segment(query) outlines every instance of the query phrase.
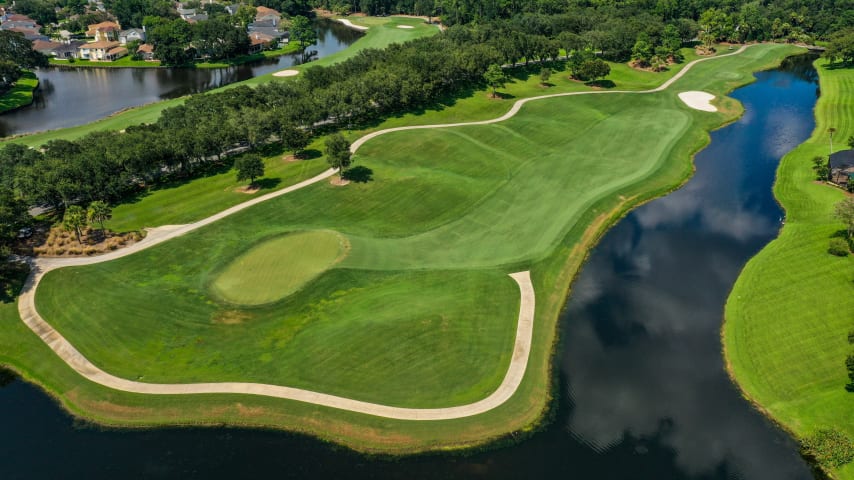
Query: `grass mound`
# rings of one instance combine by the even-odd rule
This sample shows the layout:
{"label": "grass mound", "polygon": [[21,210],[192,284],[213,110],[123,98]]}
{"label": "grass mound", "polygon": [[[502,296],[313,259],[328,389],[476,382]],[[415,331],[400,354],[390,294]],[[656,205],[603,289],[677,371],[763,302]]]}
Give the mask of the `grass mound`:
{"label": "grass mound", "polygon": [[339,235],[330,231],[309,231],[290,234],[265,241],[253,247],[233,260],[225,267],[210,285],[215,295],[228,302],[241,305],[261,305],[279,300],[293,293],[341,259],[345,251],[345,240]]}

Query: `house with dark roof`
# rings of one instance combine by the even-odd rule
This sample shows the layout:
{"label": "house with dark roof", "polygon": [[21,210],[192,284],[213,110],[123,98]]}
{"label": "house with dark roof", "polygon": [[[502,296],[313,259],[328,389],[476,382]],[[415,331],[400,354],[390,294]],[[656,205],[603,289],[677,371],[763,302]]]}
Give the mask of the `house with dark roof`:
{"label": "house with dark roof", "polygon": [[854,186],[854,150],[847,150],[837,152],[831,155],[828,160],[828,167],[829,173],[828,180],[833,183],[849,190]]}
{"label": "house with dark roof", "polygon": [[71,40],[53,49],[51,53],[54,57],[58,59],[62,59],[66,60],[72,58],[77,58],[79,49],[79,47],[85,44],[85,42],[77,40]]}
{"label": "house with dark roof", "polygon": [[270,36],[276,39],[276,43],[283,42],[287,42],[289,38],[289,32],[286,30],[281,30],[279,26],[271,21],[256,21],[246,26],[251,40],[252,34],[257,33]]}
{"label": "house with dark roof", "polygon": [[208,20],[209,17],[208,14],[202,13],[198,14],[196,14],[185,18],[183,19],[189,23],[195,23]]}
{"label": "house with dark roof", "polygon": [[233,5],[229,5],[225,6],[225,8],[226,12],[230,15],[235,15],[240,6],[240,4],[231,4]]}
{"label": "house with dark roof", "polygon": [[197,12],[195,8],[189,9],[181,8],[177,8],[177,12],[182,19],[187,20],[187,18],[194,16],[198,13]]}

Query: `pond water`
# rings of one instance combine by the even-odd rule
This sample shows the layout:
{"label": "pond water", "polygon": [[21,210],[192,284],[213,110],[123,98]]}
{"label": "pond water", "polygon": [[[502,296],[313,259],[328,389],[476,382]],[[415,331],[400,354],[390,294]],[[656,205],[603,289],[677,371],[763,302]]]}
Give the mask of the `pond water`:
{"label": "pond water", "polygon": [[712,134],[712,144],[697,156],[697,175],[680,191],[640,207],[612,229],[595,249],[576,282],[562,319],[562,344],[555,360],[560,376],[556,418],[546,429],[517,445],[465,457],[436,455],[388,461],[368,459],[305,437],[284,433],[236,429],[167,429],[148,431],[105,431],[75,423],[37,388],[16,380],[0,389],[0,455],[3,478],[241,478],[253,475],[282,478],[551,478],[606,479],[747,479],[790,480],[811,478],[810,470],[798,454],[796,444],[745,403],[724,372],[719,333],[725,299],[743,264],[777,234],[782,215],[770,192],[778,159],[808,137],[814,126],[812,111],[817,97],[816,75],[807,56],[787,61],[781,69],[757,74],[758,81],[733,93],[748,109],[742,120]]}
{"label": "pond water", "polygon": [[[36,70],[41,84],[32,106],[0,115],[0,137],[81,125],[100,119],[127,108],[205,91],[299,64],[303,61],[303,54],[292,54],[279,57],[221,69],[159,68],[140,69],[132,68],[80,68],[52,67]],[[308,49],[316,52],[311,59],[327,56],[344,49],[356,41],[362,34],[337,22],[319,18],[315,23],[318,34],[318,43]]]}

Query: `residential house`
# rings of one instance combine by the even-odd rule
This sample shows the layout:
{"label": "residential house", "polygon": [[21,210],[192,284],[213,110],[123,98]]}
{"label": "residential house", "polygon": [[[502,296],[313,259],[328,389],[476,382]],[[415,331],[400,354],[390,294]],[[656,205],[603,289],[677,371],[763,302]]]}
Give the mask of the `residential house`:
{"label": "residential house", "polygon": [[7,14],[3,16],[7,19],[0,23],[0,30],[17,32],[23,34],[25,38],[32,41],[41,40],[48,41],[48,37],[40,33],[42,26],[35,22],[35,21],[24,15],[12,14]]}
{"label": "residential house", "polygon": [[150,61],[155,61],[154,54],[154,46],[150,44],[141,44],[137,49],[137,53],[143,60]]}
{"label": "residential house", "polygon": [[231,4],[233,5],[229,5],[225,6],[225,9],[228,14],[232,16],[236,14],[240,6],[240,4]]}
{"label": "residential house", "polygon": [[53,56],[55,49],[60,47],[64,44],[57,42],[41,40],[37,40],[32,43],[32,49],[45,55],[49,56]]}
{"label": "residential house", "polygon": [[179,8],[178,7],[177,12],[182,19],[187,20],[187,18],[194,16],[197,14],[196,9],[189,9]]}
{"label": "residential house", "polygon": [[247,27],[251,40],[252,34],[257,33],[267,35],[275,38],[275,42],[270,45],[275,49],[279,43],[287,43],[289,38],[289,32],[280,30],[279,26],[268,20],[258,21],[251,23]]}
{"label": "residential house", "polygon": [[123,30],[119,33],[119,37],[118,39],[121,45],[125,45],[129,42],[135,41],[144,42],[146,39],[146,33],[144,28],[141,29],[137,28],[130,28],[132,29]]}
{"label": "residential house", "polygon": [[71,40],[53,49],[52,54],[55,58],[65,60],[78,57],[79,47],[85,44],[85,42],[77,40]]}
{"label": "residential house", "polygon": [[257,53],[269,48],[273,47],[278,43],[278,39],[274,36],[258,32],[249,32],[250,43],[249,52],[250,54]]}
{"label": "residential house", "polygon": [[256,9],[256,13],[255,22],[272,22],[272,26],[277,26],[281,20],[281,14],[277,11],[273,9],[261,6],[257,6]]}
{"label": "residential house", "polygon": [[95,42],[112,41],[118,41],[119,33],[121,30],[120,25],[115,22],[108,21],[95,24],[89,25],[85,35],[88,37],[94,37]]}
{"label": "residential house", "polygon": [[78,55],[80,59],[96,61],[113,61],[124,56],[128,53],[127,49],[123,47],[116,41],[97,41],[95,42],[85,43],[78,48]]}
{"label": "residential house", "polygon": [[854,150],[845,150],[833,154],[828,158],[829,177],[829,181],[842,187],[850,189],[854,180]]}
{"label": "residential house", "polygon": [[189,23],[196,23],[201,21],[205,21],[209,18],[207,14],[201,13],[202,14],[197,14],[190,16],[184,19]]}

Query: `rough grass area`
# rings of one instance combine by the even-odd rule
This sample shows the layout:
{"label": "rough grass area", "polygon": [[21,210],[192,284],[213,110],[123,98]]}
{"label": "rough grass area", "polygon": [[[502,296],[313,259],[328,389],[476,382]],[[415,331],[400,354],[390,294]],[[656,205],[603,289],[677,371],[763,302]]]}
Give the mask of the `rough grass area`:
{"label": "rough grass area", "polygon": [[[632,206],[671,190],[691,174],[690,156],[708,141],[707,131],[733,119],[739,110],[733,100],[722,99],[721,113],[688,110],[675,95],[680,90],[703,90],[720,95],[751,79],[750,71],[773,66],[797,47],[755,46],[742,55],[700,64],[669,91],[650,95],[600,95],[548,100],[526,106],[519,117],[500,125],[429,132],[427,149],[412,148],[419,139],[403,133],[369,142],[356,161],[372,171],[372,181],[336,187],[324,182],[259,205],[160,246],[105,264],[51,271],[43,280],[36,299],[39,312],[88,357],[111,374],[142,381],[180,382],[229,380],[277,383],[398,406],[447,406],[472,402],[490,394],[506,372],[519,306],[518,288],[506,273],[530,268],[537,296],[534,338],[526,377],[512,399],[497,409],[475,417],[443,422],[401,422],[256,396],[141,396],[112,391],[87,383],[61,363],[5,306],[0,308],[0,358],[57,394],[70,410],[102,422],[123,424],[218,423],[265,425],[307,432],[366,451],[400,452],[470,446],[514,431],[516,438],[537,422],[550,399],[555,325],[570,282],[597,238]],[[314,229],[335,230],[350,239],[352,248],[347,259],[280,302],[253,308],[226,307],[207,294],[207,284],[249,245],[277,235]]]}
{"label": "rough grass area", "polygon": [[[854,133],[854,69],[830,69],[820,60],[817,65],[821,81],[821,95],[816,110],[817,126],[812,138],[782,159],[774,192],[786,211],[786,223],[779,237],[748,263],[738,280],[728,300],[723,334],[727,359],[737,382],[747,394],[775,419],[802,438],[824,429],[835,428],[854,438],[854,393],[846,392],[847,374],[844,360],[851,350],[846,337],[854,325],[854,257],[835,257],[827,252],[830,238],[844,230],[842,224],[832,218],[833,205],[845,197],[841,190],[815,183],[811,163],[812,157],[829,154],[828,127],[838,128],[834,139],[845,139]],[[854,478],[854,466],[850,465],[836,472],[842,478]]]}
{"label": "rough grass area", "polygon": [[337,262],[345,254],[346,246],[342,237],[332,231],[309,231],[295,233],[267,240],[251,248],[233,260],[216,277],[211,286],[216,295],[228,302],[240,305],[260,305],[279,300],[293,293]]}
{"label": "rough grass area", "polygon": [[39,86],[39,81],[35,73],[31,71],[25,71],[12,88],[0,97],[0,113],[29,105],[33,102],[33,92]]}

